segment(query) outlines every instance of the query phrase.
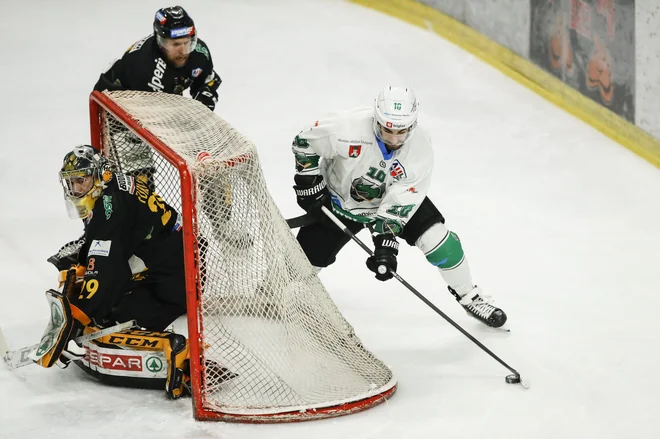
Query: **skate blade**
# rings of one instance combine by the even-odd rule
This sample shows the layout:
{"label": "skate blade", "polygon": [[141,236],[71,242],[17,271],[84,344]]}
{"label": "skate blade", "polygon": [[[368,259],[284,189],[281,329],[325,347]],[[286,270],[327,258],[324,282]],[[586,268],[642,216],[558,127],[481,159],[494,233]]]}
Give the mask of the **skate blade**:
{"label": "skate blade", "polygon": [[503,326],[499,327],[493,327],[488,325],[481,320],[475,317],[468,313],[467,315],[471,318],[479,323],[478,327],[482,330],[485,330],[485,332],[489,332],[510,333],[511,331],[509,327],[508,320]]}

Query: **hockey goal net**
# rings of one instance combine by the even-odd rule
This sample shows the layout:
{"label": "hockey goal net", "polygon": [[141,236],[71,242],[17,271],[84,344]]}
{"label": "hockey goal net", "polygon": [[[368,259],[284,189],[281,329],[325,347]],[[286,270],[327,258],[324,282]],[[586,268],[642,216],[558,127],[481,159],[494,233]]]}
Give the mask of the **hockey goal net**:
{"label": "hockey goal net", "polygon": [[[91,94],[90,101],[92,145],[101,150],[120,172],[144,179],[168,203],[181,213],[185,245],[185,264],[194,416],[199,419],[251,422],[283,422],[329,417],[360,411],[384,401],[396,390],[396,383],[391,371],[364,347],[325,290],[268,193],[255,146],[220,117],[192,99],[170,94],[121,91]],[[231,372],[223,372],[219,365]]]}

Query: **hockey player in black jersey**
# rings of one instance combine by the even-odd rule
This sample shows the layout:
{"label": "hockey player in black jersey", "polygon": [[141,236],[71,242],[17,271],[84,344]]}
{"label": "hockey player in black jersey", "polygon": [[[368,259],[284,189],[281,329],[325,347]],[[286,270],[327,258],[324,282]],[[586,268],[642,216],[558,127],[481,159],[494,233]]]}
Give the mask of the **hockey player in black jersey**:
{"label": "hockey player in black jersey", "polygon": [[[89,146],[81,145],[66,155],[59,175],[70,216],[84,219],[85,231],[78,252],[65,257],[49,259],[61,269],[62,293],[50,289],[47,293],[51,311],[51,320],[37,351],[35,361],[46,368],[58,362],[66,364],[72,356],[68,342],[82,332],[89,333],[118,322],[136,320],[139,328],[110,335],[84,344],[84,355],[75,358],[78,365],[104,381],[122,385],[145,387],[164,387],[168,396],[173,399],[183,395],[188,379],[188,342],[183,335],[163,331],[177,318],[186,313],[186,296],[181,215],[149,188],[144,176],[131,176],[113,172],[106,159]],[[218,367],[218,374],[227,371]]]}
{"label": "hockey player in black jersey", "polygon": [[222,81],[215,71],[208,46],[197,35],[197,30],[192,19],[181,6],[161,8],[156,12],[152,34],[134,43],[119,60],[115,62],[109,70],[101,75],[94,88],[98,91],[111,90],[125,90],[163,92],[181,95],[189,87],[191,96],[213,110],[218,100],[217,90]]}
{"label": "hockey player in black jersey", "polygon": [[[83,313],[82,324],[94,319],[98,324],[108,320],[118,321],[137,319],[140,326],[154,330],[161,330],[186,311],[181,220],[180,215],[138,177],[134,177],[112,172],[107,161],[90,146],[83,145],[76,148],[65,157],[60,176],[70,217],[85,219],[85,241],[78,254],[77,263],[86,267],[83,291],[71,301]],[[136,289],[144,290],[144,294],[135,294]]]}

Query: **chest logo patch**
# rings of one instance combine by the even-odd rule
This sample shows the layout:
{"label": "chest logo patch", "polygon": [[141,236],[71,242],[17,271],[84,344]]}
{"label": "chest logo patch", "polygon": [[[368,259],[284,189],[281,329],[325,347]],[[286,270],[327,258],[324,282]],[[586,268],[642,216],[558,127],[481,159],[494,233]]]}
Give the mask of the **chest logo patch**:
{"label": "chest logo patch", "polygon": [[361,152],[362,145],[350,145],[349,148],[349,157],[354,158],[360,157],[359,156]]}

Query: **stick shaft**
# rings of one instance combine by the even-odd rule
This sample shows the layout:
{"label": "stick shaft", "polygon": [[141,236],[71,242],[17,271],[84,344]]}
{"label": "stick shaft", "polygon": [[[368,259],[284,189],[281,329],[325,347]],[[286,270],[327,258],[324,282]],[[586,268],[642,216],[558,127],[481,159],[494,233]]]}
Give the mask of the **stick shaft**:
{"label": "stick shaft", "polygon": [[[505,362],[479,341],[454,321],[412,286],[393,270],[389,271],[396,279],[434,311],[442,317],[455,328],[498,362],[514,374],[519,375],[519,373]],[[352,232],[329,210],[323,205],[322,210],[326,216],[346,234],[361,247],[371,256],[373,256],[372,250],[365,244]]]}

